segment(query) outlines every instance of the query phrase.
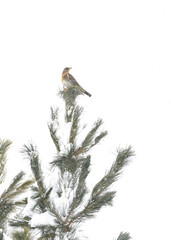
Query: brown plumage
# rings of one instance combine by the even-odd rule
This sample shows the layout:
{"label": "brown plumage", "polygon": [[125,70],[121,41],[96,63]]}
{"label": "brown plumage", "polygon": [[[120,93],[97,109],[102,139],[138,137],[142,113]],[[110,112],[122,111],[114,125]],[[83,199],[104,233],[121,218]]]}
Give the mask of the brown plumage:
{"label": "brown plumage", "polygon": [[69,72],[69,70],[72,68],[66,68],[63,70],[62,77],[62,81],[64,88],[65,89],[70,88],[75,86],[77,88],[82,92],[90,97],[91,97],[91,94],[86,91],[80,86],[76,80]]}

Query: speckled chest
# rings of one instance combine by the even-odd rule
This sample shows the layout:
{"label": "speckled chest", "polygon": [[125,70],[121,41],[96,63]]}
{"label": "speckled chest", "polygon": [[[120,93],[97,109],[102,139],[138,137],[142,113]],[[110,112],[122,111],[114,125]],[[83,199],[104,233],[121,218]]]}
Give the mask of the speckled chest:
{"label": "speckled chest", "polygon": [[65,72],[62,76],[62,81],[64,86],[68,87],[72,87],[73,84],[72,83],[70,79],[68,74],[66,73]]}
{"label": "speckled chest", "polygon": [[66,78],[62,78],[63,85],[67,87],[71,87],[72,86],[72,82],[71,84],[70,80],[68,76],[64,77]]}

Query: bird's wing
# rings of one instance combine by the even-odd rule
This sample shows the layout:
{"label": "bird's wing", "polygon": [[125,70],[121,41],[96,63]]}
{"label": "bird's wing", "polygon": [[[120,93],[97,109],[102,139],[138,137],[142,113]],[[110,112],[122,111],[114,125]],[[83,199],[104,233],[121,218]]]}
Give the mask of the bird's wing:
{"label": "bird's wing", "polygon": [[79,85],[75,78],[70,74],[69,75],[69,80],[72,85],[76,85],[79,86]]}

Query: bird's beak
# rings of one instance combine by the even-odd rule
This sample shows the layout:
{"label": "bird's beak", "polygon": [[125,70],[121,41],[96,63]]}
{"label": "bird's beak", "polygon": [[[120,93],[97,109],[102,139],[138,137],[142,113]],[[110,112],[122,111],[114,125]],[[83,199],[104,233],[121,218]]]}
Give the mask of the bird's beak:
{"label": "bird's beak", "polygon": [[68,69],[71,70],[73,68],[71,67]]}

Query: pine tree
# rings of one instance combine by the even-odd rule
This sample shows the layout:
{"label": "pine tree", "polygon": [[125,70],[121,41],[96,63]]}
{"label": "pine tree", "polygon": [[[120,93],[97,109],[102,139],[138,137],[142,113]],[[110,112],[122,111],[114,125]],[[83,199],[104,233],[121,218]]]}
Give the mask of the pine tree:
{"label": "pine tree", "polygon": [[[111,185],[116,181],[121,174],[124,167],[129,163],[130,159],[134,154],[130,146],[124,149],[118,149],[117,156],[110,169],[98,183],[96,183],[92,190],[89,190],[86,183],[86,180],[90,172],[91,156],[87,153],[94,147],[107,135],[107,131],[100,130],[103,123],[102,119],[98,119],[87,133],[82,141],[78,141],[79,135],[82,128],[80,121],[83,108],[77,104],[77,100],[80,94],[75,88],[71,88],[66,91],[60,91],[59,96],[64,100],[65,106],[65,117],[61,121],[59,108],[51,108],[51,120],[48,124],[50,134],[56,149],[55,157],[50,164],[51,168],[51,176],[55,171],[55,183],[48,185],[44,177],[37,147],[32,143],[23,146],[23,153],[26,154],[29,160],[36,184],[32,188],[32,204],[30,213],[26,216],[21,216],[10,221],[11,226],[20,227],[27,229],[26,233],[20,231],[20,229],[13,234],[13,239],[17,240],[22,239],[46,239],[51,240],[55,239],[64,240],[77,240],[81,238],[78,235],[78,226],[85,220],[95,217],[96,213],[104,206],[112,206],[113,197],[115,197],[116,191],[110,189]],[[63,142],[63,136],[59,136],[60,128],[66,127],[66,132],[69,129],[68,139],[66,143]],[[121,233],[117,239],[120,240],[130,240],[129,233]],[[28,237],[28,231],[29,233],[31,237]]]}
{"label": "pine tree", "polygon": [[23,182],[25,173],[22,171],[16,175],[8,186],[4,190],[3,184],[5,180],[6,172],[5,166],[7,161],[6,154],[8,150],[8,149],[12,142],[8,140],[0,140],[0,191],[0,240],[2,240],[5,232],[5,227],[10,213],[12,213],[18,206],[22,206],[26,205],[26,198],[18,201],[17,197],[19,197],[33,182],[33,180],[28,180]]}

